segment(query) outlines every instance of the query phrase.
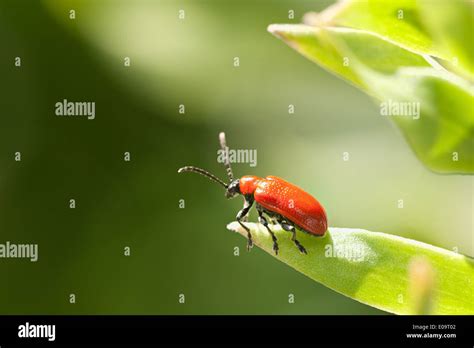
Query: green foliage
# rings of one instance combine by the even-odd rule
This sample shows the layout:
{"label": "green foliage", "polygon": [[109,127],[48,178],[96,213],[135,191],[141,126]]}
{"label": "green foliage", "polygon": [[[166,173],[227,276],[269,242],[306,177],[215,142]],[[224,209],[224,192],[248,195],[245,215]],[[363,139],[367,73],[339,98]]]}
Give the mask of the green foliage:
{"label": "green foliage", "polygon": [[446,53],[450,68],[467,75],[472,80],[474,76],[474,40],[473,36],[474,28],[474,3],[471,1],[434,1],[422,0],[418,2],[420,14],[424,17],[424,22],[438,44],[440,49]]}
{"label": "green foliage", "polygon": [[271,25],[268,30],[306,57],[353,84],[379,101],[381,110],[388,104],[418,107],[418,112],[398,116],[396,111],[388,116],[396,123],[420,160],[429,168],[439,173],[474,173],[474,89],[472,83],[473,40],[472,33],[472,4],[455,2],[449,9],[437,3],[423,1],[416,4],[412,1],[394,2],[348,1],[334,6],[319,14],[309,14],[305,16],[306,25]]}
{"label": "green foliage", "polygon": [[[271,236],[261,224],[245,223],[251,230],[255,245],[291,267],[311,278],[340,293],[361,302],[388,312],[399,314],[416,314],[422,312],[433,314],[474,314],[474,263],[471,259],[453,252],[413,240],[377,232],[370,232],[362,229],[330,228],[324,237],[316,237],[300,232],[297,237],[307,250],[307,255],[301,254],[291,240],[291,235],[277,227],[272,227],[278,239],[280,250],[278,256],[273,253]],[[229,230],[237,232],[245,237],[246,233],[236,221],[226,226]],[[429,312],[426,309],[430,303]]]}
{"label": "green foliage", "polygon": [[400,0],[396,1],[388,0],[351,0],[339,2],[320,13],[311,13],[306,16],[306,24],[321,26],[334,26],[365,30],[378,35],[407,50],[420,54],[426,54],[452,63],[452,67],[469,74],[473,77],[474,48],[473,38],[474,6],[472,2],[460,0],[447,1],[427,0]]}

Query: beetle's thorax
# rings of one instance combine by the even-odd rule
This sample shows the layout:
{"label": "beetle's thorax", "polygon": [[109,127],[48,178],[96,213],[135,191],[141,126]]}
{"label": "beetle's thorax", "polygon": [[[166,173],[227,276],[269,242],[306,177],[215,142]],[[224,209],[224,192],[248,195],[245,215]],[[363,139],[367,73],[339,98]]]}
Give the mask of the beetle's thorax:
{"label": "beetle's thorax", "polygon": [[251,195],[254,193],[259,182],[262,178],[255,176],[249,175],[241,177],[239,183],[241,195]]}

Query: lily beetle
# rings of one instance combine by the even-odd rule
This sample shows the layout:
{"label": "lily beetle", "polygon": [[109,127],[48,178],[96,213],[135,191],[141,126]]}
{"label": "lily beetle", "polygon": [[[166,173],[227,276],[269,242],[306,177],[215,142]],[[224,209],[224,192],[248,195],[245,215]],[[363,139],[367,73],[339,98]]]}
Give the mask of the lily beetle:
{"label": "lily beetle", "polygon": [[186,166],[179,169],[177,173],[192,172],[200,174],[223,186],[226,190],[224,195],[229,199],[241,194],[244,198],[244,205],[235,218],[247,233],[247,247],[248,251],[253,245],[251,231],[245,224],[248,220],[248,216],[251,206],[255,203],[259,221],[271,235],[273,242],[273,249],[276,255],[279,249],[277,238],[269,226],[266,215],[272,224],[278,223],[284,230],[292,233],[292,240],[301,253],[307,254],[306,250],[296,238],[296,227],[302,231],[315,236],[323,236],[327,230],[328,225],[325,211],[322,205],[312,196],[300,188],[276,176],[268,176],[264,178],[251,175],[244,176],[239,179],[234,179],[229,159],[229,149],[226,145],[225,134],[221,131],[219,138],[221,147],[225,154],[224,163],[229,181],[226,183],[206,170],[192,166]]}

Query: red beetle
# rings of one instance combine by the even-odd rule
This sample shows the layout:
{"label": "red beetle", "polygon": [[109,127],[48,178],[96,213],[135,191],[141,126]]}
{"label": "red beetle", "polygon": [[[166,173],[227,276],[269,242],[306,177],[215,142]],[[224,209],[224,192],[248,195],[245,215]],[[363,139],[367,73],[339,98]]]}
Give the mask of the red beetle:
{"label": "red beetle", "polygon": [[189,166],[179,168],[178,173],[187,172],[195,172],[207,177],[223,186],[226,190],[226,198],[232,198],[242,194],[244,198],[244,207],[238,213],[236,217],[239,224],[247,231],[248,239],[247,248],[250,249],[253,245],[250,230],[243,222],[247,221],[248,214],[255,201],[259,222],[264,225],[272,237],[274,253],[278,253],[278,247],[277,238],[270,228],[264,214],[268,216],[272,224],[276,221],[283,229],[292,233],[292,240],[301,252],[307,254],[306,250],[296,238],[295,226],[305,232],[315,236],[323,236],[327,229],[327,219],[325,211],[321,204],[312,196],[300,188],[276,176],[268,176],[264,178],[248,175],[234,180],[225,139],[225,133],[219,133],[221,147],[225,154],[225,165],[229,180],[227,184],[214,175],[200,168]]}

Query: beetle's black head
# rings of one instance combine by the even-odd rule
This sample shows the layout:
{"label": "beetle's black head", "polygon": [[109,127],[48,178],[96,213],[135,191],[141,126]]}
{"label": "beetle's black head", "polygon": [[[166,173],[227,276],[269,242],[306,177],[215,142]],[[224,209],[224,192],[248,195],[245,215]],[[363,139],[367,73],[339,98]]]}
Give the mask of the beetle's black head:
{"label": "beetle's black head", "polygon": [[235,197],[240,194],[241,194],[239,182],[239,179],[237,179],[230,182],[230,183],[227,187],[225,195],[227,199],[230,199]]}

